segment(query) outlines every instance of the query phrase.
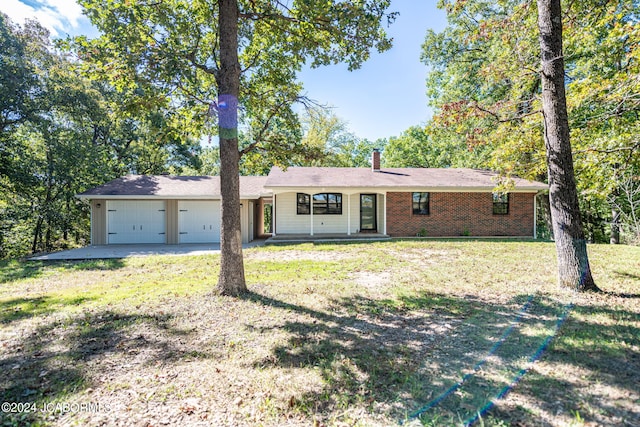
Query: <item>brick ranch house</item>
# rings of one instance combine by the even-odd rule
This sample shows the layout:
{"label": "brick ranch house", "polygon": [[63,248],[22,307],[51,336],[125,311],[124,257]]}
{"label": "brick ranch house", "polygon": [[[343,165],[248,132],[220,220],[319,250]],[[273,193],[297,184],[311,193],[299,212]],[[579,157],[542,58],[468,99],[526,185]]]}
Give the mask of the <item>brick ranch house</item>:
{"label": "brick ranch house", "polygon": [[[410,237],[418,235],[434,237],[474,236],[481,237],[507,236],[512,237],[536,237],[536,195],[549,189],[546,184],[514,178],[512,189],[506,194],[494,193],[499,176],[491,171],[473,169],[393,168],[380,168],[380,154],[376,151],[372,154],[372,168],[291,167],[284,171],[274,166],[267,177],[240,176],[242,241],[246,243],[270,233],[274,239],[300,238],[378,235],[394,237]],[[91,242],[95,245],[133,243],[160,243],[171,244],[220,242],[220,177],[150,176],[128,175],[82,193],[77,197],[91,201]],[[272,219],[270,231],[264,220],[270,211]]]}

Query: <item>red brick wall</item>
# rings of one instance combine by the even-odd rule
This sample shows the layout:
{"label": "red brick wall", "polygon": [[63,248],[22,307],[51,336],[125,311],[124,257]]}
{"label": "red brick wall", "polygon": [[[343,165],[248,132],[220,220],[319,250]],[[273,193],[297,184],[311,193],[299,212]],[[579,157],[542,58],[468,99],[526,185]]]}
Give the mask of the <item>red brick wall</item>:
{"label": "red brick wall", "polygon": [[412,211],[412,192],[389,192],[386,201],[387,219],[387,234],[393,237],[404,237],[415,236],[424,228],[427,237],[444,237],[468,235],[473,236],[508,236],[533,237],[534,193],[509,193],[509,213],[505,215],[493,215],[492,193],[452,193],[430,192],[430,215],[414,215]]}
{"label": "red brick wall", "polygon": [[377,171],[381,170],[380,169],[380,153],[378,150],[374,150],[372,153],[372,161],[371,159],[372,165],[372,170]]}

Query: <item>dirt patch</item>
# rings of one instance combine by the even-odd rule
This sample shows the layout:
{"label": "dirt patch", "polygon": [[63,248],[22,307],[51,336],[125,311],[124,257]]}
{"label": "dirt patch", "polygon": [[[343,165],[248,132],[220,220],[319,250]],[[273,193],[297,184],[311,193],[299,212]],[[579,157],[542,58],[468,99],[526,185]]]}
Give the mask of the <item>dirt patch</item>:
{"label": "dirt patch", "polygon": [[391,283],[391,274],[388,272],[378,272],[358,271],[360,272],[355,272],[350,275],[350,280],[355,284],[369,289],[374,290],[385,287]]}
{"label": "dirt patch", "polygon": [[349,252],[333,251],[313,251],[291,250],[280,250],[278,251],[247,251],[245,254],[245,258],[250,260],[279,261],[311,260],[316,261],[327,262],[340,261],[351,258],[355,255]]}

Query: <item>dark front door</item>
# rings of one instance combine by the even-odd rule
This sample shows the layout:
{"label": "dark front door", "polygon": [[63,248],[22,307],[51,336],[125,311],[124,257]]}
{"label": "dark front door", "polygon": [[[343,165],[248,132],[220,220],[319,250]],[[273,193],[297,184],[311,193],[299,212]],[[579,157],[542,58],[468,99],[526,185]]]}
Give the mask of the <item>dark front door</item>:
{"label": "dark front door", "polygon": [[376,194],[360,194],[360,231],[377,231],[376,204]]}

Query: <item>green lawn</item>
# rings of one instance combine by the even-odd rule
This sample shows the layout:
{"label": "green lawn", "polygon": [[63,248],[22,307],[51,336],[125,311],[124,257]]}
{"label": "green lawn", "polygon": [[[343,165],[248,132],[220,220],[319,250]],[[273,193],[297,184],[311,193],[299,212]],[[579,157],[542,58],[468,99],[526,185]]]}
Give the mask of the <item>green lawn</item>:
{"label": "green lawn", "polygon": [[0,414],[0,425],[311,425],[324,426],[454,425],[475,421],[482,425],[508,426],[571,425],[640,425],[640,247],[589,245],[594,278],[606,294],[575,295],[556,287],[555,247],[550,243],[510,241],[415,240],[394,242],[274,246],[245,250],[245,267],[250,294],[239,299],[213,295],[219,266],[219,256],[134,258],[121,260],[73,262],[3,262],[0,270],[0,401],[12,403]]}

